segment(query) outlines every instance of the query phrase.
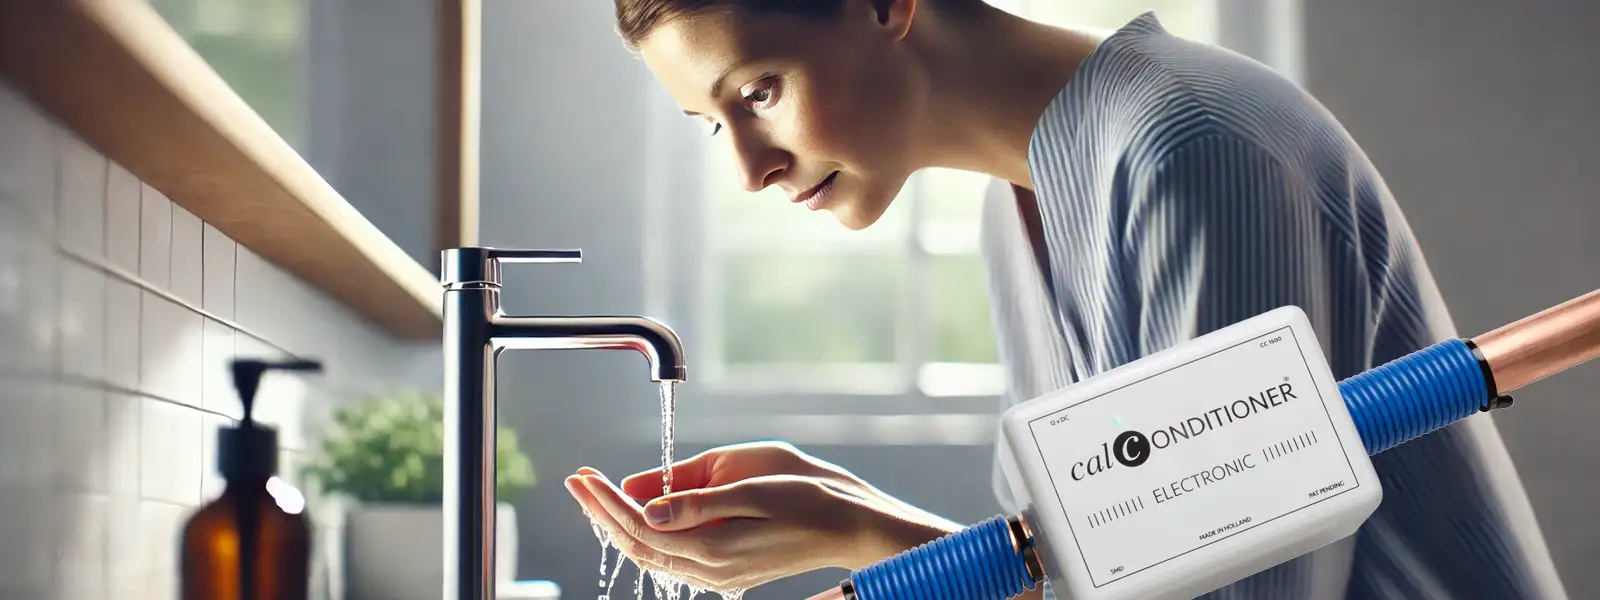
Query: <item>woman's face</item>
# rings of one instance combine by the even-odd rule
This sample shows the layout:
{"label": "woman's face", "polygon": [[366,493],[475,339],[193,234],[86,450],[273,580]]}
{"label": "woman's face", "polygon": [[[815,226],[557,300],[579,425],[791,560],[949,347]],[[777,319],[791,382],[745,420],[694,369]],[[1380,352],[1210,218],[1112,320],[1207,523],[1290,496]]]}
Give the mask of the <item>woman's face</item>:
{"label": "woman's face", "polygon": [[673,20],[656,30],[639,45],[644,61],[687,115],[705,120],[718,143],[730,143],[746,189],[755,192],[774,185],[782,188],[793,202],[813,210],[830,210],[845,227],[861,230],[879,220],[915,168],[913,125],[921,105],[917,72],[902,44],[905,26],[892,8],[883,20],[866,0],[847,0],[842,19],[815,20],[777,15],[743,15],[714,11]]}

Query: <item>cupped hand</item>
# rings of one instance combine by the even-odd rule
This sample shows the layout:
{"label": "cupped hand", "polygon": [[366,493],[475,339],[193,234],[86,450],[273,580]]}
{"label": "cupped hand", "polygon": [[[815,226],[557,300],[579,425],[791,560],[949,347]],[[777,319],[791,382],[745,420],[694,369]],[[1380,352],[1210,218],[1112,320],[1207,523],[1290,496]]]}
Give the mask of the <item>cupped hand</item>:
{"label": "cupped hand", "polygon": [[659,468],[626,477],[619,488],[597,471],[585,468],[566,480],[568,490],[625,555],[648,570],[674,575],[697,587],[717,590],[746,589],[796,574],[829,567],[857,569],[950,532],[960,527],[886,495],[843,469],[807,455],[784,443],[754,443],[717,448],[672,465],[672,493],[663,495]]}

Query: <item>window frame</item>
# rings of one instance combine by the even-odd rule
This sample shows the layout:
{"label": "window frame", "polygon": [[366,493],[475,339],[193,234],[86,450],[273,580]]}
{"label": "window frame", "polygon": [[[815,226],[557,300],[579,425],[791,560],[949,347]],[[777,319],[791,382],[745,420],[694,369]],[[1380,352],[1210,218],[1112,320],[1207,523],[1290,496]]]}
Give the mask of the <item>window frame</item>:
{"label": "window frame", "polygon": [[[702,363],[711,371],[704,387],[719,393],[746,396],[769,396],[796,393],[815,395],[878,396],[917,394],[926,397],[967,396],[990,399],[1002,393],[1000,363],[945,363],[931,360],[936,331],[932,319],[931,273],[935,258],[942,256],[979,256],[977,223],[965,228],[964,241],[943,247],[935,241],[941,229],[956,227],[954,223],[928,220],[926,205],[930,187],[925,185],[926,173],[917,173],[907,183],[908,194],[899,201],[908,203],[905,230],[873,239],[860,239],[861,233],[841,228],[826,234],[828,242],[817,244],[814,235],[775,241],[765,232],[743,235],[737,232],[715,232],[716,220],[710,191],[701,191],[708,208],[701,218],[707,232],[705,245],[696,258],[702,277],[696,330],[703,339]],[[723,320],[719,259],[742,253],[756,254],[775,251],[782,254],[849,252],[882,253],[904,259],[904,278],[897,290],[895,361],[880,363],[772,364],[730,367],[722,360]],[[955,371],[987,371],[990,384],[975,391],[937,383]],[[714,172],[706,162],[709,152],[699,152],[701,173]],[[970,200],[975,203],[983,201],[980,194]],[[705,188],[716,184],[708,179]],[[975,283],[986,287],[987,280]]]}
{"label": "window frame", "polygon": [[[939,249],[930,247],[930,225],[922,220],[925,206],[919,172],[911,183],[915,195],[903,247],[909,261],[907,285],[903,287],[904,310],[898,335],[898,361],[873,375],[845,374],[859,368],[800,366],[757,374],[751,378],[723,377],[707,359],[713,357],[720,309],[714,286],[716,254],[710,246],[713,203],[706,178],[711,139],[698,124],[681,116],[674,101],[658,86],[651,85],[644,100],[648,123],[645,149],[648,159],[645,244],[647,313],[663,318],[680,333],[689,356],[689,382],[680,391],[680,406],[695,405],[716,414],[916,414],[994,415],[996,397],[1003,393],[1003,366],[991,364],[993,388],[977,391],[929,392],[918,380],[926,361],[935,330],[926,316],[931,305],[928,290],[929,262]],[[1240,51],[1300,81],[1300,0],[1212,0],[1215,9],[1213,43]],[[1029,5],[1044,0],[990,1],[1026,15]],[[975,237],[963,246],[977,252]],[[728,442],[742,437],[739,432],[728,432]]]}
{"label": "window frame", "polygon": [[[906,308],[897,317],[904,324],[898,330],[897,361],[878,368],[851,365],[774,367],[770,370],[746,367],[749,377],[731,376],[717,372],[716,356],[720,309],[716,286],[718,250],[712,236],[713,202],[707,193],[711,138],[690,120],[677,116],[676,104],[657,86],[648,89],[645,101],[650,123],[646,134],[646,152],[650,153],[644,233],[646,312],[670,323],[682,338],[690,359],[688,384],[681,392],[698,404],[725,398],[747,408],[753,402],[763,405],[848,407],[870,397],[879,408],[895,403],[891,399],[913,399],[904,409],[934,400],[948,409],[980,403],[982,413],[991,414],[998,387],[988,393],[927,393],[916,383],[934,330],[922,324],[927,305],[925,273],[931,256],[922,240],[926,234],[911,226],[902,239],[891,240],[886,250],[906,253],[909,277],[901,292]],[[910,216],[913,224],[920,215],[919,203],[913,201]],[[696,198],[698,202],[673,202],[682,198]]]}

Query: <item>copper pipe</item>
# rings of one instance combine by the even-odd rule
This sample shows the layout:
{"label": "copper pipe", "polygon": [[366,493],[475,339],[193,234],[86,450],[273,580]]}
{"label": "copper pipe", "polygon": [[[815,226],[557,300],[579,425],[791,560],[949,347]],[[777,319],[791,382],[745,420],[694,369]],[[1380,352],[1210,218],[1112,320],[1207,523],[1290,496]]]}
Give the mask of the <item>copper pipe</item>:
{"label": "copper pipe", "polygon": [[829,590],[811,597],[807,600],[845,600],[846,596],[841,588],[836,587]]}
{"label": "copper pipe", "polygon": [[1473,338],[1491,369],[1497,391],[1504,394],[1600,356],[1600,288],[1589,293]]}

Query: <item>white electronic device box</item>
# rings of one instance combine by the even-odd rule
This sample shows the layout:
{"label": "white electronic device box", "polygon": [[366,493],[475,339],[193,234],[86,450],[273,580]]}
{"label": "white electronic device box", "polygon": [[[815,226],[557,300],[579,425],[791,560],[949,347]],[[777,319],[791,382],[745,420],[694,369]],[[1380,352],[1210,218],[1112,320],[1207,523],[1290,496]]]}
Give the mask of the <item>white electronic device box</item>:
{"label": "white electronic device box", "polygon": [[1001,464],[1052,585],[1060,597],[1078,600],[1176,600],[1196,597],[1353,534],[1380,504],[1383,490],[1307,317],[1293,306],[1276,309],[1008,409],[1001,419]]}

